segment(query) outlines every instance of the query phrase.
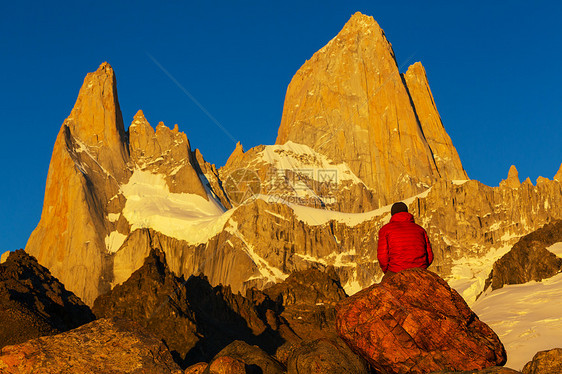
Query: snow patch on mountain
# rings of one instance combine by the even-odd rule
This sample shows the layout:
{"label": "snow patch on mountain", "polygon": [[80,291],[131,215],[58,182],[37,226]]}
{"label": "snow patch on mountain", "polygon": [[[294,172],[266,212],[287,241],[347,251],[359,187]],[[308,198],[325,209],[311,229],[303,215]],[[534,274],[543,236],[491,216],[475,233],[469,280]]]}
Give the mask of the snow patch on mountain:
{"label": "snow patch on mountain", "polygon": [[114,253],[118,251],[121,246],[124,242],[127,237],[126,235],[122,234],[117,231],[113,231],[105,237],[105,244],[107,249],[110,253]]}
{"label": "snow patch on mountain", "polygon": [[363,183],[351,170],[346,163],[336,164],[325,156],[317,152],[308,146],[289,141],[281,145],[267,145],[261,152],[261,159],[278,169],[291,170],[302,173],[314,180],[322,183],[326,182],[328,178],[335,176],[337,182],[349,180],[355,183]]}
{"label": "snow patch on mountain", "polygon": [[558,242],[560,243],[556,243],[552,246],[545,248],[549,251],[553,253],[558,257],[561,257],[562,259],[562,242]]}
{"label": "snow patch on mountain", "polygon": [[204,243],[220,232],[234,211],[233,209],[225,212],[221,204],[209,195],[207,200],[196,194],[170,192],[163,175],[148,172],[136,169],[126,185],[121,186],[121,190],[127,201],[122,213],[131,225],[131,231],[140,228],[151,228],[165,235],[185,241],[191,244],[199,244]]}
{"label": "snow patch on mountain", "polygon": [[[353,227],[377,217],[385,215],[390,215],[392,204],[370,211],[362,213],[347,213],[304,206],[291,203],[285,203],[294,211],[296,218],[310,226],[314,226],[326,224],[330,221],[336,221],[340,223],[343,223],[350,227]],[[422,193],[404,200],[402,201],[407,205],[412,204],[416,198],[425,198],[431,189],[431,187]]]}
{"label": "snow patch on mountain", "polygon": [[119,219],[121,215],[120,213],[112,213],[108,214],[108,221],[111,222],[117,222]]}
{"label": "snow patch on mountain", "polygon": [[471,181],[468,179],[466,180],[452,180],[451,182],[455,185],[463,185],[465,183]]}
{"label": "snow patch on mountain", "polygon": [[482,321],[488,324],[498,335],[506,348],[508,360],[506,366],[520,371],[526,363],[531,360],[536,352],[560,347],[560,338],[562,334],[562,283],[562,273],[539,282],[531,282],[519,285],[507,285],[500,289],[489,291],[473,304],[472,308]]}
{"label": "snow patch on mountain", "polygon": [[477,257],[473,254],[469,254],[455,261],[451,271],[451,275],[446,280],[450,286],[460,294],[469,305],[473,304],[478,296],[484,289],[485,282],[489,275],[494,263],[513,248],[509,244],[498,248],[492,249],[483,256]]}
{"label": "snow patch on mountain", "polygon": [[355,277],[351,277],[342,287],[343,287],[345,291],[348,296],[351,296],[360,291],[364,289],[359,281],[356,280]]}

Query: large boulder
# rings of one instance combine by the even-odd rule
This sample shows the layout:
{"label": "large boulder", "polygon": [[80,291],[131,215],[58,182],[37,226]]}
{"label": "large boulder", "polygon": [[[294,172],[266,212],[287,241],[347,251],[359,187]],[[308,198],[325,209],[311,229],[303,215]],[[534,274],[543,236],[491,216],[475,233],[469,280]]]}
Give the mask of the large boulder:
{"label": "large boulder", "polygon": [[38,338],[16,345],[7,346],[0,350],[0,372],[13,374],[42,373],[54,374],[59,373],[72,374],[95,373],[132,373],[177,374],[181,373],[180,368],[175,364],[169,351],[163,342],[146,331],[137,324],[125,319],[100,319],[70,331],[57,335]]}
{"label": "large boulder", "polygon": [[34,257],[21,250],[10,252],[6,261],[0,265],[0,348],[9,345],[18,344],[30,339],[46,335],[57,334],[77,327],[93,320],[94,316],[87,305],[71,292],[56,278],[52,276],[48,269],[40,265]]}
{"label": "large boulder", "polygon": [[546,225],[539,229],[523,237],[513,246],[511,250],[494,263],[493,268],[486,282],[485,289],[491,286],[492,290],[501,288],[507,284],[522,284],[531,281],[540,281],[558,274],[562,269],[562,258],[558,257],[547,249],[551,245],[562,242],[562,220],[558,220]]}
{"label": "large boulder", "polygon": [[425,373],[442,370],[456,371],[469,370],[480,370],[490,366],[503,365],[506,361],[506,352],[497,335],[485,324],[479,320],[459,294],[448,286],[446,282],[432,272],[421,269],[408,269],[388,278],[380,284],[376,284],[338,303],[337,308],[336,327],[340,336],[349,344],[351,348],[365,358],[375,368],[383,372],[400,373]]}
{"label": "large boulder", "polygon": [[531,361],[526,364],[522,370],[523,374],[557,374],[562,373],[562,348],[556,348],[550,350],[538,352]]}

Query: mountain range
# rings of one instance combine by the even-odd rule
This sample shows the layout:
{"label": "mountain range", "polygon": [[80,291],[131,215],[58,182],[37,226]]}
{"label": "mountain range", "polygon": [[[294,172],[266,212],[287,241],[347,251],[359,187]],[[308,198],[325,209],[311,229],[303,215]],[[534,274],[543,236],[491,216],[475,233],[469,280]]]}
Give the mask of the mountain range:
{"label": "mountain range", "polygon": [[472,304],[497,277],[499,266],[493,264],[509,252],[518,239],[562,218],[562,166],[551,180],[540,176],[534,185],[529,179],[521,183],[514,165],[498,187],[491,187],[470,179],[439,115],[424,67],[418,61],[401,74],[390,43],[374,19],[356,12],[335,37],[301,66],[288,86],[276,143],[246,150],[238,143],[224,166],[218,168],[191,145],[186,134],[161,122],[153,127],[140,109],[127,129],[119,107],[116,74],[107,62],[86,76],[73,109],[58,133],[49,167],[41,219],[24,248],[90,307],[96,299],[124,283],[140,268],[153,249],[162,250],[172,272],[179,277],[203,274],[212,286],[229,285],[234,293],[269,288],[287,279],[292,273],[313,268],[335,272],[347,294],[353,294],[379,281],[382,275],[376,259],[377,231],[389,220],[391,203],[404,200],[418,223],[427,230],[436,258],[431,268]]}

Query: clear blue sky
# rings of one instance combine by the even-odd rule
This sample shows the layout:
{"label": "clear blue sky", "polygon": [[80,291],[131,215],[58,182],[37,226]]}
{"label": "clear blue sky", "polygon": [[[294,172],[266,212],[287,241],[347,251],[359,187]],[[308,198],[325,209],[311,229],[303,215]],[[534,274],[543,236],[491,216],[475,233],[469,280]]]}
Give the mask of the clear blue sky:
{"label": "clear blue sky", "polygon": [[438,109],[470,177],[495,187],[506,176],[510,165],[516,164],[522,180],[528,177],[534,182],[539,175],[552,178],[562,161],[562,76],[561,72],[562,52],[562,6],[559,2],[529,1],[460,2],[378,1],[290,1],[276,2],[256,1],[175,1],[155,2],[135,1],[86,1],[52,2],[2,1],[0,13],[0,47],[2,135],[0,154],[3,165],[0,198],[0,252],[23,247],[40,217],[47,171],[53,145],[60,126],[71,110],[85,74],[96,69],[103,60],[113,65],[117,75],[119,96],[125,124],[129,125],[136,111],[141,108],[153,126],[163,120],[169,127],[177,123],[207,160],[221,167],[234,147],[233,143],[147,56],[152,55],[246,148],[275,142],[287,84],[304,61],[334,37],[355,10],[373,16],[385,31],[403,71],[418,59],[426,68]]}

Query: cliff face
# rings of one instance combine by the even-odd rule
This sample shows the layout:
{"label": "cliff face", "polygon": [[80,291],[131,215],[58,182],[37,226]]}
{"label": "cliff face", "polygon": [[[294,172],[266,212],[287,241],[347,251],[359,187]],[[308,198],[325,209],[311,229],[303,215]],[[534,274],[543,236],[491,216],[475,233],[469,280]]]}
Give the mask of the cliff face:
{"label": "cliff face", "polygon": [[289,141],[305,144],[337,162],[346,162],[354,173],[374,191],[377,205],[381,206],[419,193],[433,184],[438,178],[453,179],[467,179],[457,154],[441,123],[435,107],[423,68],[419,63],[410,68],[404,80],[400,74],[391,45],[387,40],[383,31],[371,17],[356,13],[344,27],[340,33],[301,67],[289,84],[276,144],[283,144]]}
{"label": "cliff face", "polygon": [[40,222],[29,238],[25,249],[89,305],[97,296],[110,290],[113,277],[113,252],[117,251],[131,230],[131,223],[122,215],[127,200],[123,193],[122,186],[128,183],[135,171],[165,175],[164,182],[169,193],[190,193],[198,196],[203,200],[208,200],[208,193],[196,170],[199,166],[185,134],[172,130],[160,123],[154,132],[141,111],[137,114],[129,130],[125,132],[117,95],[115,74],[109,64],[103,63],[96,71],[87,75],[79,92],[74,108],[62,125],[55,143],[46,184],[44,204]]}

